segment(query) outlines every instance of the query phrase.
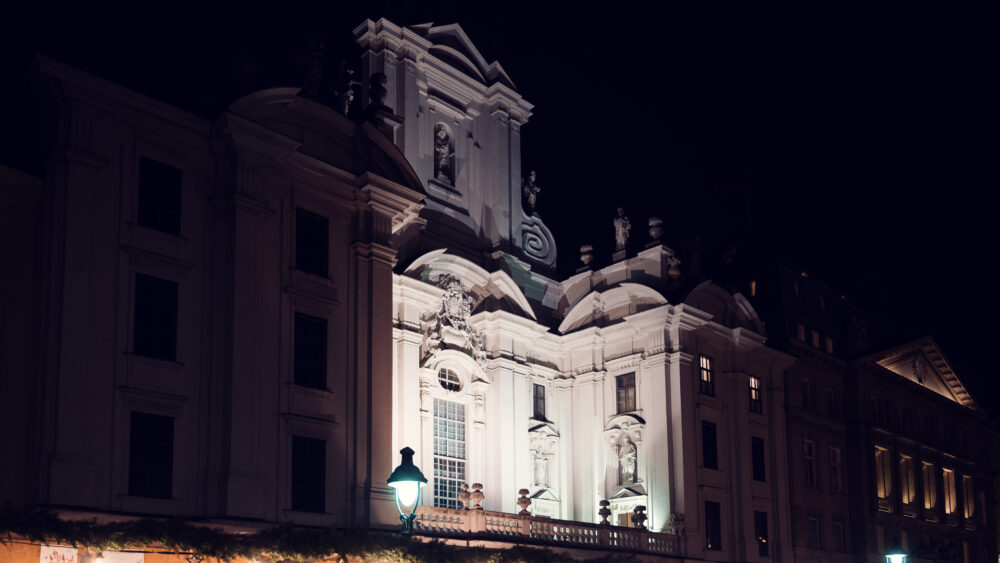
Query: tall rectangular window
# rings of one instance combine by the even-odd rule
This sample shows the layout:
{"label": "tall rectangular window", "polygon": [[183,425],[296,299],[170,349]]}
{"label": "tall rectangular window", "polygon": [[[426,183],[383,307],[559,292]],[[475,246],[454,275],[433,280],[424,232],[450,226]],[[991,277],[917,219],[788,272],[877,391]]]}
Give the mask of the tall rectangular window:
{"label": "tall rectangular window", "polygon": [[752,462],[752,472],[753,480],[758,481],[766,481],[764,439],[752,436],[751,440]]}
{"label": "tall rectangular window", "polygon": [[533,389],[534,409],[534,418],[537,420],[546,420],[545,388],[544,385],[534,384]]}
{"label": "tall rectangular window", "polygon": [[875,476],[876,494],[879,499],[886,499],[890,497],[892,489],[891,472],[891,461],[888,449],[880,446],[875,446]]}
{"label": "tall rectangular window", "polygon": [[754,511],[754,519],[755,533],[758,546],[758,555],[764,557],[769,556],[768,537],[767,512]]}
{"label": "tall rectangular window", "polygon": [[702,426],[703,465],[705,468],[718,469],[717,442],[717,437],[716,426],[713,422],[703,421]]}
{"label": "tall rectangular window", "polygon": [[942,473],[943,479],[943,487],[945,506],[944,506],[946,514],[954,514],[957,509],[956,487],[954,470],[950,469],[944,468]]}
{"label": "tall rectangular window", "polygon": [[818,331],[812,329],[811,334],[811,342],[814,347],[819,348],[820,346],[820,335]]}
{"label": "tall rectangular window", "polygon": [[929,462],[922,462],[921,471],[922,469],[922,481],[924,505],[924,509],[932,509],[936,507],[936,473],[934,464]]}
{"label": "tall rectangular window", "polygon": [[828,447],[830,487],[831,492],[835,493],[839,493],[843,491],[843,479],[841,453],[840,448],[834,447]]}
{"label": "tall rectangular window", "polygon": [[805,409],[814,409],[814,401],[811,381],[807,379],[802,379],[800,387],[801,395],[801,406]]}
{"label": "tall rectangular window", "polygon": [[178,297],[178,283],[142,274],[136,274],[135,283],[133,340],[133,352],[139,355],[173,361],[176,357],[176,344]]}
{"label": "tall rectangular window", "polygon": [[762,413],[762,400],[761,379],[755,376],[749,376],[749,401],[750,411],[756,413]]}
{"label": "tall rectangular window", "polygon": [[329,243],[329,219],[297,207],[296,214],[295,258],[296,269],[324,278],[328,277]]}
{"label": "tall rectangular window", "polygon": [[962,475],[963,503],[963,513],[965,518],[969,519],[973,518],[975,509],[975,495],[972,476],[967,475]]}
{"label": "tall rectangular window", "polygon": [[719,503],[709,501],[705,501],[705,525],[706,549],[713,550],[722,550],[721,537],[721,508]]}
{"label": "tall rectangular window", "polygon": [[291,509],[297,511],[323,513],[325,509],[326,443],[324,440],[298,436],[292,436]]}
{"label": "tall rectangular window", "polygon": [[630,412],[636,410],[635,395],[635,377],[634,373],[620,375],[616,377],[616,386],[617,408],[618,413]]}
{"label": "tall rectangular window", "polygon": [[461,484],[465,483],[466,475],[465,404],[434,398],[434,506],[450,508],[464,508],[457,497]]}
{"label": "tall rectangular window", "polygon": [[804,466],[804,485],[808,488],[817,488],[817,483],[815,453],[815,446],[813,441],[808,439],[803,442]]}
{"label": "tall rectangular window", "polygon": [[129,460],[129,471],[128,494],[132,496],[168,499],[172,497],[172,475],[174,428],[174,418],[133,411],[130,417]]}
{"label": "tall rectangular window", "polygon": [[842,552],[847,551],[845,531],[845,526],[843,522],[835,521],[832,525],[833,547],[835,551]]}
{"label": "tall rectangular window", "polygon": [[831,337],[825,337],[825,349],[828,354],[834,354],[834,343]]}
{"label": "tall rectangular window", "polygon": [[807,543],[808,547],[818,549],[822,547],[820,521],[818,517],[809,517],[807,520]]}
{"label": "tall rectangular window", "polygon": [[294,353],[294,384],[317,389],[327,389],[327,320],[297,312],[295,316]]}
{"label": "tall rectangular window", "polygon": [[905,504],[913,504],[916,500],[915,471],[913,457],[908,455],[900,454],[900,481],[902,502]]}
{"label": "tall rectangular window", "polygon": [[700,393],[709,396],[715,396],[714,373],[714,362],[712,358],[704,355],[699,355],[699,362],[700,386]]}
{"label": "tall rectangular window", "polygon": [[805,341],[806,335],[806,330],[803,324],[799,323],[796,326],[796,338],[800,341]]}
{"label": "tall rectangular window", "polygon": [[137,221],[139,225],[174,235],[180,235],[181,197],[182,171],[179,169],[146,157],[140,157],[139,168]]}
{"label": "tall rectangular window", "polygon": [[839,411],[835,389],[830,388],[826,388],[825,392],[826,400],[826,406],[827,416],[835,418],[839,415]]}

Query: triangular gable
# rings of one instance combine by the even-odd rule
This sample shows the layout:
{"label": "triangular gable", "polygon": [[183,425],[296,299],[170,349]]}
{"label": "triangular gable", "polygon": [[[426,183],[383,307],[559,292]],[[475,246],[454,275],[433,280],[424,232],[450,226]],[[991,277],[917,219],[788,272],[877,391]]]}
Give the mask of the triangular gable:
{"label": "triangular gable", "polygon": [[434,44],[430,52],[437,50],[439,55],[443,54],[453,63],[457,62],[478,79],[484,82],[500,82],[516,90],[512,81],[498,62],[487,63],[485,59],[459,24],[455,23],[438,26],[429,23],[407,26],[412,30],[423,36]]}
{"label": "triangular gable", "polygon": [[940,348],[932,338],[926,337],[879,353],[871,357],[878,365],[908,379],[968,408],[977,409],[976,405],[965,386],[948,362]]}

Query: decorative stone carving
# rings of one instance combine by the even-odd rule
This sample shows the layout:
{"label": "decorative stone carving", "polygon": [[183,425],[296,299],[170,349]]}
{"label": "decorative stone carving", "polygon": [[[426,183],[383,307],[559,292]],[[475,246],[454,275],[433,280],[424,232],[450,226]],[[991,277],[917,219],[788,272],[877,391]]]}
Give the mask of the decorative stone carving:
{"label": "decorative stone carving", "polygon": [[541,487],[549,487],[549,460],[545,454],[536,454],[534,461],[534,485]]}
{"label": "decorative stone carving", "polygon": [[536,207],[537,203],[537,196],[541,189],[536,183],[536,172],[531,170],[527,178],[523,181],[522,188],[524,199],[528,212],[532,215],[538,216]]}
{"label": "decorative stone carving", "polygon": [[470,496],[472,503],[469,510],[483,510],[483,506],[480,505],[485,496],[482,491],[483,485],[480,483],[473,483],[472,486],[473,490]]}
{"label": "decorative stone carving", "polygon": [[434,127],[434,178],[442,182],[452,185],[454,184],[454,149],[451,134],[448,128],[445,124],[438,122]]}
{"label": "decorative stone carving", "polygon": [[606,500],[599,501],[600,508],[598,512],[602,519],[599,525],[606,526],[610,526],[609,518],[612,512],[609,508],[610,502]]}
{"label": "decorative stone carving", "polygon": [[521,507],[521,512],[520,510],[519,515],[528,515],[532,514],[526,508],[531,504],[531,500],[527,496],[530,490],[521,488],[518,493],[521,497],[517,499],[516,504]]}
{"label": "decorative stone carving", "polygon": [[589,244],[585,244],[580,246],[580,260],[584,267],[588,267],[593,260],[593,246]]}
{"label": "decorative stone carving", "polygon": [[624,485],[633,484],[636,480],[636,446],[627,437],[619,449],[619,484]]}
{"label": "decorative stone carving", "polygon": [[663,220],[659,217],[655,216],[648,219],[649,235],[653,243],[658,244],[663,234]]}
{"label": "decorative stone carving", "polygon": [[630,234],[631,225],[628,217],[626,216],[623,208],[619,207],[617,210],[617,215],[614,219],[613,223],[615,232],[616,251],[622,251],[626,249],[627,244]]}
{"label": "decorative stone carving", "polygon": [[670,513],[666,526],[666,532],[678,535],[684,535],[685,529],[684,514]]}
{"label": "decorative stone carving", "polygon": [[521,226],[521,237],[520,246],[527,257],[551,267],[556,267],[556,247],[554,237],[538,216],[525,213]]}
{"label": "decorative stone carving", "polygon": [[471,327],[468,321],[474,304],[473,300],[468,294],[458,278],[450,274],[441,274],[438,279],[438,286],[446,289],[441,304],[435,316],[425,329],[425,339],[424,358],[428,357],[446,346],[446,332],[458,337],[457,346],[469,353],[481,365],[485,364],[486,354],[483,336]]}
{"label": "decorative stone carving", "polygon": [[468,509],[469,502],[471,495],[468,488],[468,484],[462,482],[461,489],[457,496],[462,505],[463,509]]}
{"label": "decorative stone carving", "polygon": [[633,513],[631,517],[631,520],[637,529],[643,530],[647,529],[644,523],[647,519],[647,516],[645,514],[646,507],[641,505],[635,508]]}

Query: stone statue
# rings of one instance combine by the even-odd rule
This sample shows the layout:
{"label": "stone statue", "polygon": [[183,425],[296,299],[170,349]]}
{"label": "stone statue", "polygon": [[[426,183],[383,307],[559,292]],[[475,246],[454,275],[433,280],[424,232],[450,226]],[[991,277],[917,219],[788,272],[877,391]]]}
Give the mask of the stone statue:
{"label": "stone statue", "polygon": [[619,466],[621,477],[621,485],[635,483],[636,461],[636,449],[634,444],[630,441],[626,440],[625,444],[621,448],[619,452]]}
{"label": "stone statue", "polygon": [[537,196],[541,189],[536,183],[536,172],[531,170],[527,178],[523,182],[523,194],[529,213],[536,216],[538,215],[536,207],[537,203]]}
{"label": "stone statue", "polygon": [[354,70],[347,66],[347,61],[342,61],[340,67],[339,83],[337,92],[336,92],[340,106],[341,113],[346,116],[349,114],[351,105],[355,96],[355,87],[361,83],[354,79]]}
{"label": "stone statue", "polygon": [[534,462],[534,478],[536,486],[549,487],[549,460],[545,457],[541,455],[536,455]]}
{"label": "stone statue", "polygon": [[616,245],[616,251],[620,251],[625,250],[629,237],[631,226],[629,219],[625,214],[623,208],[619,207],[617,210],[617,215],[614,220],[614,224]]}
{"label": "stone statue", "polygon": [[437,123],[434,129],[434,176],[437,180],[451,184],[453,183],[453,173],[451,163],[454,152],[451,147],[451,139],[446,127],[442,123]]}

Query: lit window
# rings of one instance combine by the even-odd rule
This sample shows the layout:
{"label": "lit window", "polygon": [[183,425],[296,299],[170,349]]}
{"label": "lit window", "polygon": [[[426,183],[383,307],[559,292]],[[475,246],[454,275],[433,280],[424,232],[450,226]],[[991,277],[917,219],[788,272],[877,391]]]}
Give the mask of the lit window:
{"label": "lit window", "polygon": [[828,450],[830,479],[830,486],[831,492],[838,493],[842,492],[842,473],[841,450],[836,447],[829,447]]}
{"label": "lit window", "polygon": [[705,395],[714,396],[715,394],[714,379],[714,363],[712,358],[704,355],[700,355],[699,360],[700,384],[700,392]]}
{"label": "lit window", "polygon": [[804,479],[805,487],[810,488],[816,488],[817,484],[816,477],[815,452],[815,446],[813,440],[804,440]]}
{"label": "lit window", "polygon": [[749,387],[750,411],[756,413],[762,413],[762,402],[761,379],[755,376],[749,376]]}
{"label": "lit window", "polygon": [[434,507],[464,508],[458,497],[461,484],[465,483],[466,475],[465,408],[464,404],[434,398],[434,457],[433,461],[434,479]]}
{"label": "lit window", "polygon": [[905,504],[911,504],[915,502],[916,498],[914,467],[914,461],[911,456],[900,454],[900,481],[902,501]]}
{"label": "lit window", "polygon": [[535,384],[533,388],[534,390],[534,418],[537,420],[546,420],[545,389],[544,385]]}
{"label": "lit window", "polygon": [[891,463],[888,449],[880,446],[875,446],[876,493],[879,499],[888,499],[892,491],[891,480]]}
{"label": "lit window", "polygon": [[962,480],[963,495],[964,515],[965,518],[970,519],[974,516],[975,508],[975,497],[972,477],[968,475],[963,475]]}
{"label": "lit window", "polygon": [[954,470],[945,468],[943,470],[943,487],[945,506],[944,506],[946,514],[954,514],[957,509],[957,501],[955,477]]}
{"label": "lit window", "polygon": [[453,371],[448,369],[441,369],[438,373],[439,384],[446,390],[456,392],[461,390],[461,381],[457,374]]}
{"label": "lit window", "polygon": [[636,410],[635,393],[635,376],[633,372],[628,374],[616,376],[617,413],[621,413],[630,412]]}
{"label": "lit window", "polygon": [[934,463],[922,462],[922,478],[924,506],[925,509],[933,509],[936,505],[936,475]]}
{"label": "lit window", "polygon": [[767,513],[759,511],[754,511],[754,517],[755,533],[758,545],[758,555],[766,558],[769,554],[768,538]]}

